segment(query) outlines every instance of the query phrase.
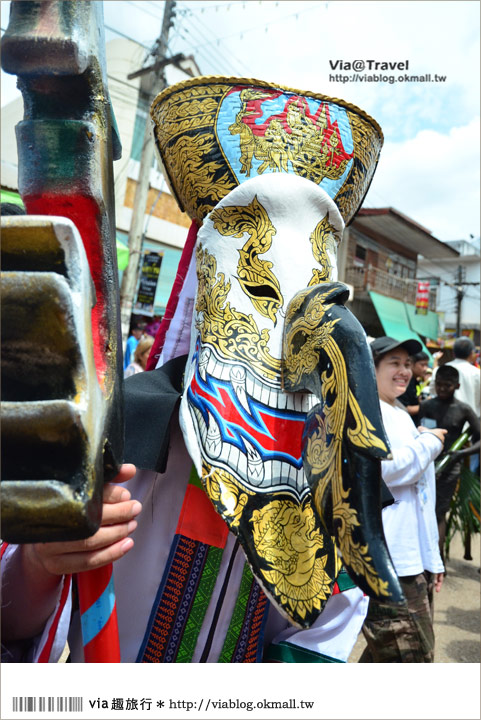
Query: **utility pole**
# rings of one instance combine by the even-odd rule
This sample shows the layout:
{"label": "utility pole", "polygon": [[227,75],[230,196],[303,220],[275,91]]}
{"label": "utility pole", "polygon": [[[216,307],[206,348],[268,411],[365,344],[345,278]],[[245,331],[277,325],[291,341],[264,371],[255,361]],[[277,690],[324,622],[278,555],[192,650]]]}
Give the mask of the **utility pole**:
{"label": "utility pole", "polygon": [[460,337],[461,333],[461,311],[462,301],[464,294],[463,279],[463,267],[460,265],[458,265],[457,273],[456,294],[456,302],[457,306],[456,317],[456,337]]}
{"label": "utility pole", "polygon": [[[120,292],[122,339],[124,345],[128,335],[134,295],[137,283],[140,257],[142,246],[146,207],[149,188],[150,173],[154,154],[154,145],[150,117],[148,113],[145,129],[140,162],[138,180],[135,193],[132,218],[128,241],[129,251],[129,258],[128,265],[123,274]],[[148,85],[149,106],[155,95],[166,87],[165,69],[166,65],[172,62],[177,63],[180,58],[176,56],[170,59],[166,59],[166,54],[169,32],[174,22],[176,0],[166,0],[160,36],[155,45],[153,65],[135,72],[127,77],[131,78],[150,73],[150,81]]]}

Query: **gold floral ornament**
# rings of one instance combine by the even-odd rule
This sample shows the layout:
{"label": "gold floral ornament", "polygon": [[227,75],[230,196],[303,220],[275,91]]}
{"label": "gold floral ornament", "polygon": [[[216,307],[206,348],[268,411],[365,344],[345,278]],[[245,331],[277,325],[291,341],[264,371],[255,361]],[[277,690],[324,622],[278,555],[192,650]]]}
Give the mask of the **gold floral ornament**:
{"label": "gold floral ornament", "polygon": [[286,327],[290,328],[284,336],[283,349],[283,356],[284,360],[282,370],[284,385],[298,386],[304,376],[313,374],[319,362],[319,350],[325,346],[332,333],[333,327],[339,320],[329,321],[321,325],[326,312],[332,307],[333,303],[327,302],[333,292],[330,284],[325,292],[321,292],[313,296],[303,313],[299,315],[299,310],[306,298],[312,291],[311,286],[299,292],[289,304],[286,317]]}
{"label": "gold floral ornament", "polygon": [[310,236],[310,241],[312,245],[314,257],[320,265],[322,269],[313,268],[313,274],[308,286],[312,286],[332,279],[332,264],[329,257],[328,251],[335,255],[340,238],[339,233],[330,222],[327,215],[318,224]]}
{"label": "gold floral ornament", "polygon": [[269,331],[265,328],[260,331],[252,315],[236,311],[226,299],[230,289],[230,282],[226,283],[223,273],[217,274],[217,264],[215,258],[199,244],[196,251],[198,285],[196,311],[202,314],[196,325],[200,333],[202,344],[208,344],[219,349],[223,357],[230,361],[245,360],[263,376],[275,381],[280,375],[281,361],[271,356],[268,348],[269,338]]}
{"label": "gold floral ornament", "polygon": [[371,452],[375,450],[386,457],[388,450],[381,434],[362,411],[358,401],[350,387],[345,358],[336,338],[342,337],[351,314],[345,316],[344,324],[340,324],[341,312],[348,313],[339,302],[343,292],[342,284],[326,282],[299,292],[288,307],[283,347],[283,385],[288,391],[312,390],[322,401],[312,412],[305,426],[312,428],[306,437],[303,458],[307,476],[314,496],[314,505],[326,529],[331,533],[335,528],[336,542],[346,566],[365,582],[376,596],[390,597],[389,581],[380,576],[375,566],[369,544],[360,539],[364,537],[357,508],[350,500],[351,488],[345,488],[343,481],[343,448],[346,436],[352,445]]}
{"label": "gold floral ornament", "polygon": [[[343,560],[356,574],[364,577],[377,596],[389,596],[388,582],[381,579],[373,566],[368,545],[354,540],[355,529],[360,526],[357,510],[349,502],[349,490],[344,488],[342,477],[342,441],[346,418],[347,405],[349,400],[354,404],[357,414],[361,414],[356,401],[348,387],[346,368],[344,358],[332,336],[325,339],[321,346],[332,364],[332,369],[324,371],[321,376],[321,382],[324,417],[316,416],[319,421],[319,429],[314,435],[308,438],[306,449],[306,461],[312,466],[314,475],[319,477],[314,495],[315,506],[322,518],[325,496],[329,490],[332,494],[332,515],[333,523],[336,528],[336,538]],[[360,434],[353,434],[352,439],[356,445]]]}
{"label": "gold floral ornament", "polygon": [[[258,554],[265,562],[268,568],[260,570],[266,581],[272,586],[284,606],[288,606],[302,618],[314,609],[321,610],[321,603],[329,597],[332,591],[333,578],[330,578],[325,569],[328,558],[328,552],[332,552],[332,548],[324,548],[324,540],[316,525],[313,511],[309,499],[301,506],[288,499],[281,499],[272,501],[259,510],[254,510],[251,520],[253,527],[253,539]],[[322,549],[326,550],[325,554],[318,554]]]}
{"label": "gold floral ornament", "polygon": [[239,252],[240,257],[237,269],[237,277],[243,291],[247,295],[258,312],[276,324],[276,315],[283,302],[279,281],[271,270],[273,263],[269,261],[259,259],[259,256],[270,249],[276,230],[272,224],[265,209],[255,196],[251,203],[246,206],[218,208],[211,213],[210,217],[216,230],[224,236],[242,237],[245,232],[250,238]]}
{"label": "gold floral ornament", "polygon": [[210,498],[220,513],[228,522],[232,529],[238,528],[249,495],[253,494],[244,487],[240,488],[234,477],[224,469],[216,468],[209,465],[204,462],[202,469],[202,479],[207,493]]}
{"label": "gold floral ornament", "polygon": [[368,189],[377,164],[383,140],[382,132],[376,121],[357,107],[342,100],[253,79],[212,76],[191,79],[165,89],[153,102],[151,110],[156,146],[167,178],[180,207],[200,223],[222,197],[253,176],[273,172],[296,174],[321,186],[337,205],[346,224],[350,222],[357,211]]}

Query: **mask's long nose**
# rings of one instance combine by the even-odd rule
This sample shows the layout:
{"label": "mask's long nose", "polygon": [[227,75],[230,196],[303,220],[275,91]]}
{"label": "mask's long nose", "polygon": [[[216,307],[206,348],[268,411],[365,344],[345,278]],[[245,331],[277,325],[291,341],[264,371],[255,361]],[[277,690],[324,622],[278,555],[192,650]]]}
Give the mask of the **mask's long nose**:
{"label": "mask's long nose", "polygon": [[382,423],[373,364],[364,331],[357,320],[344,305],[348,296],[348,288],[340,283],[325,282],[303,290],[292,299],[287,310],[283,344],[283,387],[286,392],[310,391],[316,394],[322,401],[308,413],[303,440],[303,462],[305,474],[313,495],[315,508],[326,530],[334,535],[344,563],[351,577],[366,594],[386,602],[399,603],[405,600],[385,542],[381,517],[381,480],[380,459],[389,457],[389,445]]}

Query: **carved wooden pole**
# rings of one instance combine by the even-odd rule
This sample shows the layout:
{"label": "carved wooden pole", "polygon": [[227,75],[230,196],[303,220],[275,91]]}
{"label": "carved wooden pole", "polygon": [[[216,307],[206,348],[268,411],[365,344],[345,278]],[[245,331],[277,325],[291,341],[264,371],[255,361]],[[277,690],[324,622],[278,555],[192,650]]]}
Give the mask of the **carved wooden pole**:
{"label": "carved wooden pole", "polygon": [[[122,458],[123,430],[121,389],[122,367],[115,232],[112,160],[120,157],[120,148],[107,88],[102,2],[44,0],[43,2],[12,2],[9,24],[2,41],[2,69],[17,76],[24,103],[24,118],[16,128],[19,163],[19,190],[29,215],[56,216],[55,220],[27,217],[9,225],[9,264],[5,267],[12,289],[20,284],[33,312],[22,322],[7,322],[16,304],[7,299],[4,353],[23,348],[21,360],[2,383],[11,395],[4,404],[6,427],[1,429],[6,456],[4,464],[2,537],[13,542],[28,542],[79,539],[97,531],[101,518],[103,482],[115,476]],[[82,616],[90,609],[90,631],[85,641],[87,662],[113,662],[120,661],[110,568],[78,575],[79,586]],[[39,360],[44,363],[45,391],[30,382]],[[83,316],[78,307],[88,302],[90,281],[88,266],[93,283],[93,304]],[[106,640],[98,645],[96,638],[102,625],[109,625]],[[91,621],[98,606],[104,619]],[[39,323],[28,322],[38,309]],[[35,332],[43,324],[43,342]],[[63,371],[66,382],[56,382]],[[84,249],[89,265],[83,266]]]}

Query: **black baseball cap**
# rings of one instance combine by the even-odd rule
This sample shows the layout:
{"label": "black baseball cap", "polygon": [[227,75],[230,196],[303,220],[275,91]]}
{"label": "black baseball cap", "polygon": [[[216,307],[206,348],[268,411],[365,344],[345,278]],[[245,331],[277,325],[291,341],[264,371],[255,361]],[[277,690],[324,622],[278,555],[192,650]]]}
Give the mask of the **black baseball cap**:
{"label": "black baseball cap", "polygon": [[422,344],[418,340],[412,339],[408,339],[404,341],[399,341],[393,338],[386,336],[378,337],[370,343],[371,350],[375,356],[382,355],[399,347],[404,348],[410,356],[414,355],[422,351]]}

